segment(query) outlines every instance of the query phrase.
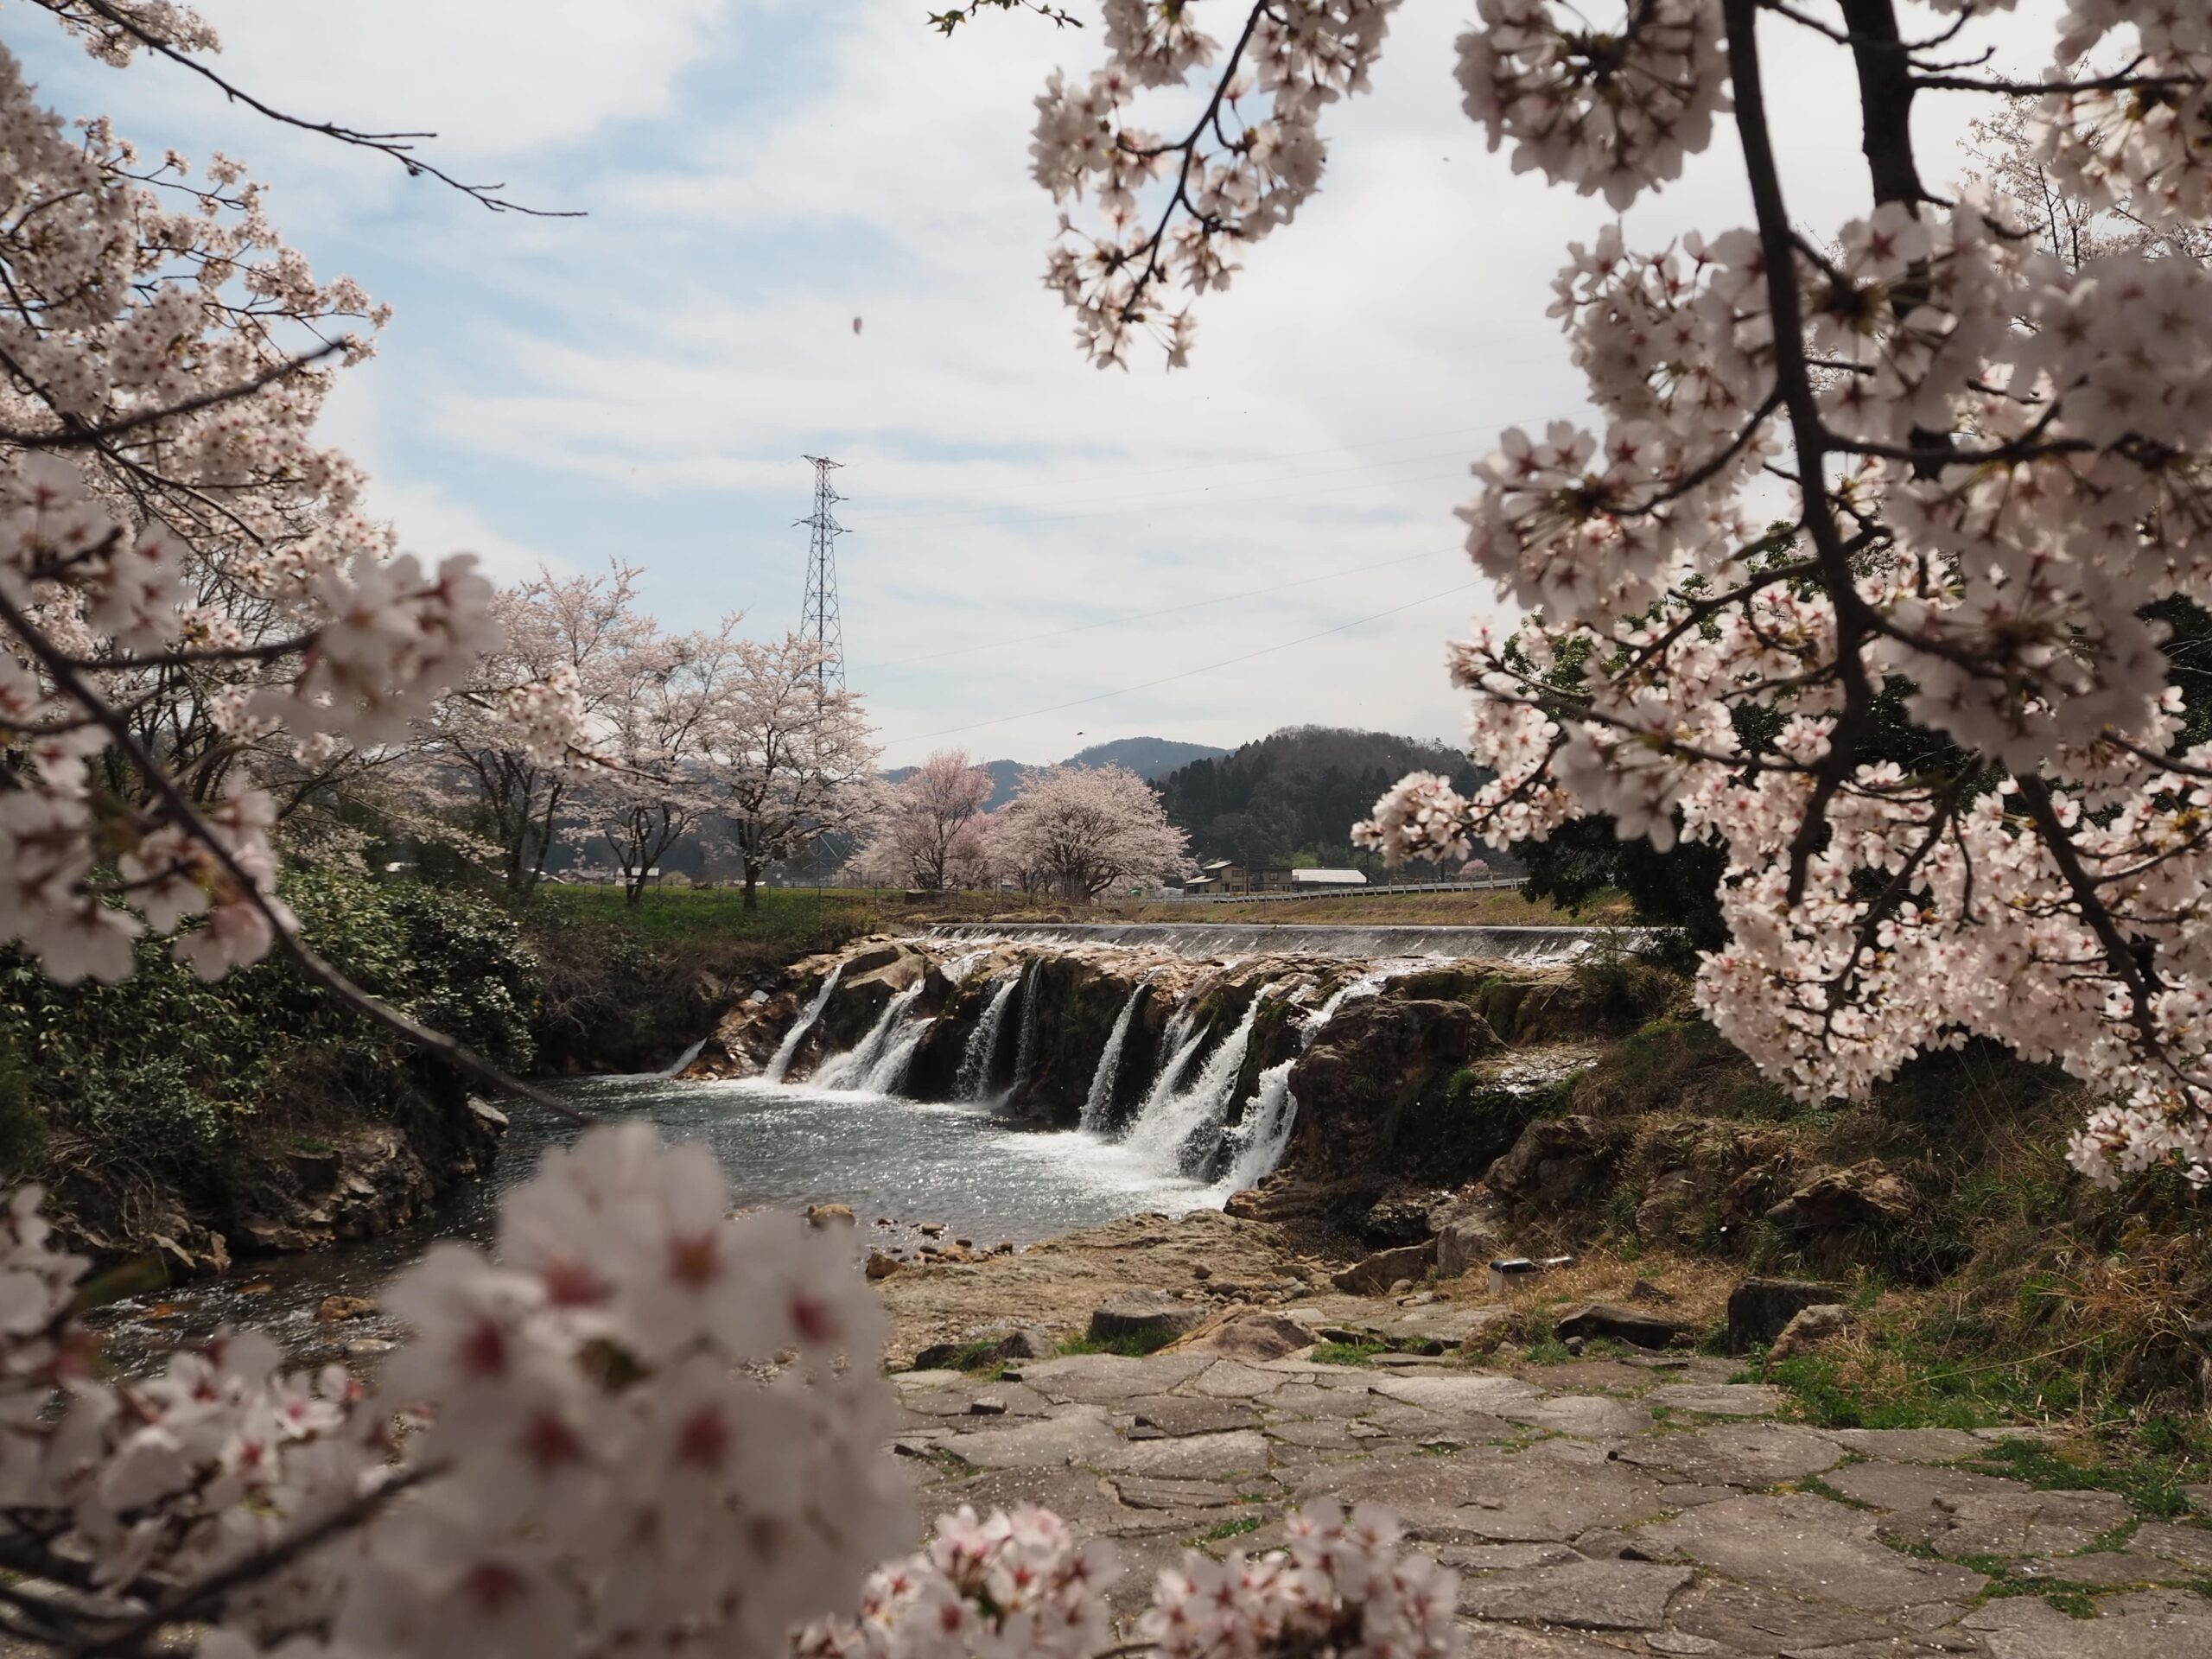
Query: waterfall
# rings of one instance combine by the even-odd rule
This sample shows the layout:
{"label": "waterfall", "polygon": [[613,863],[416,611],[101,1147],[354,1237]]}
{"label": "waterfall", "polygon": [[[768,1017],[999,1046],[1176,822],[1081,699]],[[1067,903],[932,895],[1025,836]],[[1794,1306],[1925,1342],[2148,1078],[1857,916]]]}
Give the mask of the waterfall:
{"label": "waterfall", "polygon": [[1289,1087],[1289,1076],[1296,1059],[1281,1062],[1262,1073],[1253,1099],[1246,1104],[1242,1118],[1225,1139],[1224,1148],[1230,1158],[1229,1168],[1217,1185],[1225,1194],[1252,1186],[1277,1166],[1287,1149],[1299,1105]]}
{"label": "waterfall", "polygon": [[[1192,1161],[1186,1155],[1192,1142],[1204,1129],[1222,1124],[1248,1049],[1251,1033],[1265,991],[1255,995],[1233,1033],[1221,1044],[1187,1089],[1163,1088],[1157,1083],[1139,1118],[1132,1124],[1124,1143],[1153,1167],[1172,1173],[1189,1173]],[[1194,1042],[1182,1057],[1185,1065]]]}
{"label": "waterfall", "polygon": [[702,1038],[686,1048],[673,1063],[661,1071],[660,1076],[670,1077],[678,1077],[702,1052],[708,1039]]}
{"label": "waterfall", "polygon": [[842,962],[834,966],[816,995],[789,1030],[763,1073],[763,1080],[771,1084],[781,1084],[797,1052],[819,1017],[842,977],[843,965]]}
{"label": "waterfall", "polygon": [[[899,1022],[927,985],[926,976],[918,977],[913,985],[889,1000],[867,1036],[853,1050],[824,1062],[812,1081],[824,1089],[844,1090],[870,1087],[878,1066],[892,1050]],[[906,1044],[906,1055],[911,1057],[912,1042]]]}
{"label": "waterfall", "polygon": [[1309,1047],[1344,1003],[1354,999],[1376,995],[1400,967],[1396,964],[1372,969],[1339,986],[1303,1026],[1300,1034],[1301,1048]]}
{"label": "waterfall", "polygon": [[1150,1116],[1176,1090],[1206,1035],[1205,1029],[1196,1025],[1194,1009],[1187,1001],[1173,1011],[1161,1033],[1154,1078],[1134,1120],[1140,1122]]}
{"label": "waterfall", "polygon": [[1035,1062],[1035,1049],[1038,1037],[1040,999],[1038,991],[1044,960],[1041,957],[1033,959],[1022,980],[1022,1014],[1011,1093],[1017,1096],[1027,1088]]}
{"label": "waterfall", "polygon": [[1008,1001],[1020,982],[1021,975],[1011,972],[997,982],[983,1015],[969,1039],[957,1075],[957,1096],[963,1101],[982,1101],[988,1093],[991,1071]]}
{"label": "waterfall", "polygon": [[1125,1042],[1135,1010],[1148,988],[1149,980],[1141,980],[1133,988],[1119,1013],[1091,1080],[1078,1125],[1084,1129],[1096,1129],[1110,1114]]}

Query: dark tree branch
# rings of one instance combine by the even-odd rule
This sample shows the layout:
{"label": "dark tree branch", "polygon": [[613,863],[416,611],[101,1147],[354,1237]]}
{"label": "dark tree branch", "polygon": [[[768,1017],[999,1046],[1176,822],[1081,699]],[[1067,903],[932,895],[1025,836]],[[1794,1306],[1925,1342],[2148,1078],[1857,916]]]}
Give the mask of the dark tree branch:
{"label": "dark tree branch", "polygon": [[463,182],[418,156],[415,141],[435,137],[430,132],[367,132],[339,124],[292,115],[265,103],[177,47],[143,27],[137,20],[106,0],[32,0],[35,3],[62,18],[82,22],[87,14],[159,55],[209,82],[232,101],[276,123],[323,136],[339,143],[388,156],[404,166],[410,176],[428,176],[451,188],[494,212],[512,212],[535,217],[582,217],[578,211],[535,209],[498,196],[502,184],[474,185]]}

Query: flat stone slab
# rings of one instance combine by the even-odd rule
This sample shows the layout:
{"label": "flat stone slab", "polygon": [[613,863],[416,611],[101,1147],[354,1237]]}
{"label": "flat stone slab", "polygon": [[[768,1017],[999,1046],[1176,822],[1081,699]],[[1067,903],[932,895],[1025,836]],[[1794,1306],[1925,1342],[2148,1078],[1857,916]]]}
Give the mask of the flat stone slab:
{"label": "flat stone slab", "polygon": [[2093,1619],[2075,1619],[2034,1597],[2014,1597],[1994,1601],[1971,1612],[1960,1621],[1961,1630],[1979,1636],[1990,1659],[2212,1659],[2212,1604],[2187,1592],[2152,1592],[2106,1599]]}
{"label": "flat stone slab", "polygon": [[1219,1400],[1249,1400],[1265,1397],[1284,1385],[1287,1380],[1282,1373],[1230,1359],[1217,1359],[1181,1386],[1180,1391]]}
{"label": "flat stone slab", "polygon": [[1462,1584],[1459,1605],[1463,1611],[1479,1618],[1605,1630],[1651,1630],[1662,1626],[1669,1599],[1691,1580],[1694,1570],[1687,1567],[1623,1560],[1578,1561],[1475,1578]]}
{"label": "flat stone slab", "polygon": [[1785,1400],[1781,1389],[1764,1384],[1691,1383],[1668,1384],[1656,1389],[1643,1397],[1645,1404],[1679,1412],[1742,1418],[1770,1416],[1780,1409]]}
{"label": "flat stone slab", "polygon": [[1130,1401],[1127,1407],[1137,1427],[1153,1429],[1171,1437],[1254,1427],[1261,1421],[1260,1414],[1249,1406],[1236,1402],[1169,1395]]}
{"label": "flat stone slab", "polygon": [[1955,1461],[1986,1452],[1986,1444],[1970,1432],[1951,1429],[1922,1428],[1895,1430],[1844,1429],[1821,1431],[1850,1452],[1867,1459],[1904,1463],[1942,1463]]}
{"label": "flat stone slab", "polygon": [[1242,1495],[1236,1486],[1197,1480],[1165,1480],[1135,1477],[1117,1478],[1112,1483],[1122,1504],[1142,1510],[1177,1510],[1223,1508],[1238,1503]]}
{"label": "flat stone slab", "polygon": [[1648,1407],[1603,1395],[1563,1395],[1541,1400],[1529,1406],[1513,1408],[1504,1414],[1514,1422],[1583,1439],[1606,1440],[1644,1434],[1655,1421]]}
{"label": "flat stone slab", "polygon": [[2212,1529],[2161,1522],[2146,1522],[2137,1529],[2127,1547],[2131,1551],[2155,1555],[2212,1573]]}
{"label": "flat stone slab", "polygon": [[1075,1355],[1044,1362],[1024,1362],[1020,1367],[1023,1382],[1056,1402],[1106,1402],[1167,1392],[1217,1362],[1211,1355],[1192,1353],[1128,1358],[1105,1354]]}
{"label": "flat stone slab", "polygon": [[1769,1586],[1796,1595],[1876,1611],[1976,1595],[1987,1582],[1984,1576],[1955,1566],[1919,1561],[1874,1540],[1872,1516],[1821,1497],[1796,1493],[1774,1497],[1745,1497],[1705,1505],[1644,1530],[1643,1544],[1653,1554],[1685,1556],[1747,1585]]}
{"label": "flat stone slab", "polygon": [[1963,1471],[1870,1462],[1835,1471],[1827,1483],[1843,1496],[1886,1511],[1880,1535],[1901,1545],[1929,1548],[1942,1554],[2061,1555],[2088,1548],[2101,1535],[2125,1523],[2133,1514],[2123,1498],[2112,1492],[2040,1491],[2024,1483]]}
{"label": "flat stone slab", "polygon": [[1370,1383],[1371,1393],[1443,1414],[1477,1413],[1497,1416],[1536,1406],[1541,1397],[1534,1386],[1517,1379],[1490,1373],[1378,1377]]}
{"label": "flat stone slab", "polygon": [[1844,1450],[1825,1436],[1800,1427],[1769,1422],[1712,1427],[1685,1433],[1645,1436],[1618,1447],[1614,1454],[1622,1461],[1703,1484],[1763,1489],[1833,1470],[1845,1459]]}
{"label": "flat stone slab", "polygon": [[1255,1430],[1241,1430],[1126,1443],[1091,1455],[1088,1460],[1103,1471],[1159,1478],[1213,1478],[1247,1471],[1265,1472],[1269,1462],[1268,1442]]}
{"label": "flat stone slab", "polygon": [[[938,1445],[972,1465],[982,1469],[1053,1469],[1089,1463],[1123,1447],[1125,1444],[1110,1425],[1102,1407],[1073,1407],[1050,1416],[1021,1421],[1018,1424],[944,1436]],[[1001,1420],[963,1418],[954,1422],[996,1422]]]}

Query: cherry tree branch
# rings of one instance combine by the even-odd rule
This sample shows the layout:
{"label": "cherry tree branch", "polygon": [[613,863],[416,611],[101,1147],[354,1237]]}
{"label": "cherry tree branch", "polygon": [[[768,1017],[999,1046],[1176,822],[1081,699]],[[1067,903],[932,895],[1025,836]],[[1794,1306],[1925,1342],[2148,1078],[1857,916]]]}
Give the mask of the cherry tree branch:
{"label": "cherry tree branch", "polygon": [[304,944],[285,912],[243,866],[231,847],[121,714],[109,704],[74,662],[59,649],[4,592],[0,592],[0,623],[4,623],[52,677],[60,691],[86,711],[127,760],[138,769],[175,824],[207,851],[240,896],[259,913],[284,955],[310,980],[344,1004],[429,1055],[500,1092],[544,1107],[572,1122],[587,1123],[596,1120],[556,1096],[512,1077],[461,1043],[416,1021],[363,989]]}
{"label": "cherry tree branch", "polygon": [[269,105],[177,47],[106,0],[32,0],[35,3],[65,20],[84,22],[88,16],[210,83],[228,99],[272,121],[324,137],[344,144],[385,155],[398,162],[411,176],[427,176],[448,186],[494,212],[512,212],[532,217],[568,218],[584,216],[578,211],[532,208],[499,196],[504,184],[467,184],[421,157],[414,142],[436,137],[429,131],[366,132],[334,123],[296,116]]}

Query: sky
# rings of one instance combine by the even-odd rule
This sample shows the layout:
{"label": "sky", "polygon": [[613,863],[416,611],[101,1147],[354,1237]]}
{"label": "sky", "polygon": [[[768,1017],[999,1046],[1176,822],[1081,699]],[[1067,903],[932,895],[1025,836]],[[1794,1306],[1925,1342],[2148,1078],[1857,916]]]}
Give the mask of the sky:
{"label": "sky", "polygon": [[[371,471],[370,506],[422,555],[475,551],[501,579],[638,563],[648,607],[679,631],[742,611],[747,631],[777,634],[799,622],[815,454],[841,461],[838,561],[849,682],[867,697],[889,766],[947,747],[1044,763],[1110,738],[1143,734],[1226,746],[1307,721],[1456,740],[1463,713],[1443,671],[1443,642],[1491,604],[1452,512],[1500,431],[1581,412],[1580,387],[1544,306],[1567,243],[1595,237],[1610,210],[1512,171],[1463,114],[1451,69],[1468,0],[1405,0],[1370,93],[1333,109],[1325,186],[1292,225],[1249,252],[1231,291],[1204,299],[1192,366],[1172,373],[1146,353],[1126,372],[1090,368],[1040,275],[1057,210],[1027,175],[1032,102],[1051,70],[1095,67],[1100,33],[996,13],[944,40],[924,26],[920,0],[198,0],[224,37],[223,73],[288,112],[383,130],[434,130],[425,152],[448,171],[574,219],[495,214],[385,160],[252,117],[171,65],[98,66],[22,0],[0,0],[0,36],[62,114],[108,113],[142,147],[235,155],[270,187],[269,215],[323,277],[350,274],[397,310],[375,361],[341,375],[321,429]],[[1777,139],[1798,212],[1827,232],[1867,206],[1848,63],[1799,30],[1770,24]],[[1631,246],[1748,220],[1731,130],[1675,184],[1625,216]],[[1925,173],[1949,179],[1972,101],[1923,96],[1916,118]],[[2059,10],[2054,0],[2031,0],[1980,38],[2030,68]]]}

